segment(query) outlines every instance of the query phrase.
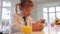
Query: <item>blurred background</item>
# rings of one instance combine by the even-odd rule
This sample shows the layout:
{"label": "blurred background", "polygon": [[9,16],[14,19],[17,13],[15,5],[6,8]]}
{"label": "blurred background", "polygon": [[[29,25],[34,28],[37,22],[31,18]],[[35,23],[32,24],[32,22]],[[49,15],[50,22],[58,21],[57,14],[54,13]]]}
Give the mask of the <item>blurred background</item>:
{"label": "blurred background", "polygon": [[[51,25],[51,23],[53,23],[56,18],[60,19],[60,0],[32,0],[34,3],[34,8],[32,12],[31,16],[35,22],[36,21],[37,21],[41,19],[42,18],[44,18],[46,20],[47,26]],[[0,0],[0,31],[1,31],[8,29],[9,31],[9,26],[10,28],[13,22],[12,18],[13,20],[13,14],[15,14],[15,5],[21,1],[18,0]],[[48,27],[48,29],[49,29],[49,28]],[[2,29],[3,29],[4,30],[2,30]],[[7,31],[5,31],[5,32],[6,32]]]}

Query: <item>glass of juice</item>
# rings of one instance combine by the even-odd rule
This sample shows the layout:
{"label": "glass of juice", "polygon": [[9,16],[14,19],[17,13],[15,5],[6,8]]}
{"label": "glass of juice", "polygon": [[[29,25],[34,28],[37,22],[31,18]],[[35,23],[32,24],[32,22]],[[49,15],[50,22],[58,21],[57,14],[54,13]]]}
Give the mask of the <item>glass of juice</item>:
{"label": "glass of juice", "polygon": [[22,26],[22,30],[23,34],[31,34],[32,30],[32,26]]}

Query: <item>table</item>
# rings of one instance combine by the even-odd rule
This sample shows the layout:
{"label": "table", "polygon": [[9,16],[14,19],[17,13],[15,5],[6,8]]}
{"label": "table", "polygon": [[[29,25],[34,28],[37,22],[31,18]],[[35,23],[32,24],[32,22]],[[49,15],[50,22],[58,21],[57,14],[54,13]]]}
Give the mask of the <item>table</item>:
{"label": "table", "polygon": [[[54,28],[56,27],[45,27],[43,31],[32,32],[32,34],[55,34],[60,34],[60,31],[57,33],[56,29]],[[18,33],[12,33],[15,34],[23,34],[20,32],[16,32]]]}
{"label": "table", "polygon": [[45,34],[45,32],[43,31],[40,31],[36,32],[32,32],[32,34]]}
{"label": "table", "polygon": [[[32,34],[45,34],[44,31],[39,31],[37,32],[32,32]],[[23,34],[19,32],[17,33],[12,33],[15,34]]]}

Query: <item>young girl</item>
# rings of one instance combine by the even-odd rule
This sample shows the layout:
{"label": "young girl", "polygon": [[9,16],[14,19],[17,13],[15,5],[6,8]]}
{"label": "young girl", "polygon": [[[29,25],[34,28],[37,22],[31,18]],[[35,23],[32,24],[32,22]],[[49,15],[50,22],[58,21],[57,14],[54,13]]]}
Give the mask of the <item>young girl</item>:
{"label": "young girl", "polygon": [[[14,21],[12,28],[13,31],[11,32],[15,31],[19,31],[20,32],[21,31],[21,27],[24,26],[28,26],[33,25],[30,23],[33,23],[32,18],[31,19],[30,15],[33,9],[34,5],[32,1],[30,0],[19,0],[22,2],[18,4],[16,4],[16,14],[14,14],[13,19],[13,23]],[[17,10],[18,8],[17,7],[19,7],[21,15],[20,13],[19,15]]]}
{"label": "young girl", "polygon": [[[13,31],[17,31],[21,32],[22,31],[21,27],[24,26],[31,26],[32,24],[33,23],[34,23],[31,17],[30,16],[30,15],[32,12],[34,5],[32,1],[30,0],[19,0],[22,2],[18,4],[16,4],[16,14],[14,14],[13,19],[13,23],[14,21],[12,28]],[[17,7],[19,7],[21,15],[20,13],[19,15],[17,10],[18,8]]]}

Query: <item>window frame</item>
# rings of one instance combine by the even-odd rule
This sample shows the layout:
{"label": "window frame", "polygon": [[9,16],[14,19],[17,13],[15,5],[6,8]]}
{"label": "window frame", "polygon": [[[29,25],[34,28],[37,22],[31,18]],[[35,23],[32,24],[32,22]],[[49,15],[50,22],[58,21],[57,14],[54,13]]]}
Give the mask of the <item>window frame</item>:
{"label": "window frame", "polygon": [[[60,12],[58,12],[56,11],[56,7],[60,7],[60,6],[51,6],[54,7],[55,7],[55,12],[49,12],[49,9],[50,7],[44,7],[42,8],[47,8],[47,10],[48,12],[43,12],[43,14],[45,13],[49,14],[46,16],[48,16],[47,20],[49,21],[47,21],[48,25],[52,24],[50,22],[49,13],[55,13],[55,20],[57,17],[57,13],[60,13]],[[44,15],[43,16],[44,19]]]}
{"label": "window frame", "polygon": [[[1,7],[0,16],[1,16],[0,21],[0,25],[4,26],[6,25],[4,25],[2,25],[3,20],[7,20],[9,20],[7,22],[9,22],[11,25],[12,20],[11,22],[11,16],[12,14],[11,12],[10,16],[10,19],[2,19],[2,9],[5,8],[10,8],[11,10],[12,13],[12,11],[12,4],[11,5],[11,7],[3,7],[3,1],[7,1],[7,0],[2,0],[1,0],[1,4],[0,9]],[[13,1],[9,0],[8,1],[10,2],[13,3],[11,2]],[[3,22],[6,24],[6,22],[5,21]]]}

